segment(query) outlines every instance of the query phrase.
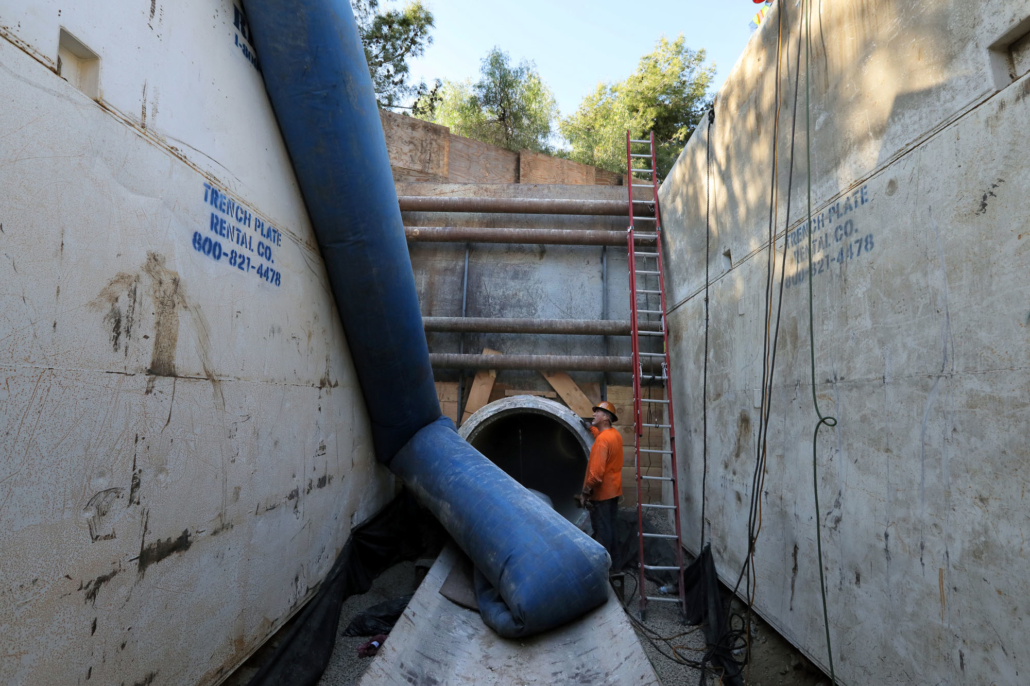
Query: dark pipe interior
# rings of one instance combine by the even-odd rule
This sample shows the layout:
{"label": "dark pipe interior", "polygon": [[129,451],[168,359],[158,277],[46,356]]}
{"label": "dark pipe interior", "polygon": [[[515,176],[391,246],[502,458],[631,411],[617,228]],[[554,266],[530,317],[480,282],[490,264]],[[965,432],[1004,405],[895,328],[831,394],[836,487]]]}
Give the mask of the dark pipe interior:
{"label": "dark pipe interior", "polygon": [[587,458],[579,441],[573,433],[560,422],[544,415],[532,413],[518,413],[503,416],[481,428],[471,442],[473,446],[525,487],[541,492],[550,498],[556,510],[568,519],[572,519],[577,511],[573,498],[581,489],[585,473]]}

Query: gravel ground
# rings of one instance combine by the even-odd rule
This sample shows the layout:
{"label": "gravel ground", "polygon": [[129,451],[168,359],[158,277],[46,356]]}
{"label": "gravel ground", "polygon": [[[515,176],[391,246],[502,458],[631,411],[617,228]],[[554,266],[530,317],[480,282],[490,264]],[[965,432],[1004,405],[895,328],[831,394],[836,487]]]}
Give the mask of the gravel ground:
{"label": "gravel ground", "polygon": [[[665,656],[673,654],[668,644],[676,647],[679,653],[694,660],[698,660],[705,650],[705,641],[700,627],[687,626],[681,623],[678,604],[651,601],[648,605],[645,626],[655,633],[647,632],[635,627],[642,646],[663,685],[700,684],[700,669],[678,663]],[[631,617],[640,621],[640,608],[638,596],[633,594],[627,608]],[[635,574],[633,578],[626,578],[627,599],[636,587]],[[659,596],[658,585],[647,581],[647,595]],[[669,639],[669,644],[657,639],[654,634]],[[719,680],[709,677],[706,683],[717,684]]]}
{"label": "gravel ground", "polygon": [[[402,562],[388,569],[374,581],[371,589],[365,594],[351,596],[343,603],[335,648],[328,666],[318,686],[350,686],[358,683],[373,658],[358,658],[357,648],[368,641],[368,637],[343,637],[343,632],[356,614],[364,609],[399,596],[413,594],[417,586],[416,564],[412,562]],[[258,670],[274,653],[276,647],[292,626],[292,620],[284,625],[275,635],[225,681],[223,686],[245,686]]]}
{"label": "gravel ground", "polygon": [[[759,617],[752,613],[751,626],[751,660],[744,673],[747,686],[829,686],[829,679],[802,654]],[[678,606],[673,603],[649,602],[645,625],[660,636],[668,638],[691,631],[670,641],[682,655],[697,661],[705,650],[705,639],[700,627],[681,625]],[[637,628],[637,634],[663,686],[699,684],[700,670],[680,664],[660,654],[658,647],[667,655],[672,653],[668,645],[660,640],[648,641],[648,633]],[[657,531],[664,533],[673,533],[673,525],[665,517],[651,517]],[[626,609],[635,620],[640,620],[638,597],[634,594]],[[734,612],[746,617],[746,606],[735,598],[731,604]],[[627,597],[636,589],[636,574],[625,582]],[[657,584],[647,581],[647,596],[660,596]],[[721,684],[717,676],[709,675],[707,684]]]}
{"label": "gravel ground", "polygon": [[319,686],[351,686],[357,684],[374,658],[358,658],[356,649],[368,641],[370,637],[347,637],[342,634],[352,618],[359,612],[374,605],[400,596],[413,594],[417,587],[415,563],[409,562],[402,562],[387,570],[375,580],[371,589],[365,594],[352,596],[344,603],[334,651],[329,664],[322,678],[319,682]]}

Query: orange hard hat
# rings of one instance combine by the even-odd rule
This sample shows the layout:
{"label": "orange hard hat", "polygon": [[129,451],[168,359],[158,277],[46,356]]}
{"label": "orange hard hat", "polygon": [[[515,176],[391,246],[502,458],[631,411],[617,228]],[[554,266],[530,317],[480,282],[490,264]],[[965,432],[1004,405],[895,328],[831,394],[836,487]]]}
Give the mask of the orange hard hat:
{"label": "orange hard hat", "polygon": [[605,401],[601,401],[597,406],[593,407],[593,411],[602,410],[608,412],[611,416],[613,423],[618,421],[617,412],[615,406],[611,402]]}

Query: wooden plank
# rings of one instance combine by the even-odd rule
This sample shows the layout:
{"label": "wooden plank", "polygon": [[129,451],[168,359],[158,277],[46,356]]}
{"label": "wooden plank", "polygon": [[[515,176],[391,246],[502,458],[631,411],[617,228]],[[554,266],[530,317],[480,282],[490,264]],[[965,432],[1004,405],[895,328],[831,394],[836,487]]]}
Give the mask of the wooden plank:
{"label": "wooden plank", "polygon": [[571,684],[656,686],[660,683],[621,605],[610,588],[608,602],[579,619],[546,633],[515,640],[502,639],[484,625],[478,613],[449,601],[440,591],[462,553],[451,543],[442,552],[360,681],[361,686],[421,684],[475,684],[479,686],[518,684]]}
{"label": "wooden plank", "polygon": [[[496,376],[496,370],[478,370],[475,376],[462,418],[462,424],[477,410],[489,403]],[[503,353],[485,347],[482,354],[487,355],[500,355]]]}
{"label": "wooden plank", "polygon": [[450,132],[449,128],[408,116],[401,115],[380,109],[380,114],[392,169],[413,171],[425,177],[417,180],[447,179],[449,163]]}
{"label": "wooden plank", "polygon": [[447,183],[447,177],[413,170],[409,170],[396,167],[392,167],[391,170],[395,183]]}
{"label": "wooden plank", "polygon": [[580,417],[591,417],[593,413],[592,404],[572,378],[566,372],[552,372],[542,371],[541,373],[547,380],[567,406]]}
{"label": "wooden plank", "polygon": [[453,421],[457,421],[458,395],[458,382],[436,382],[436,389],[441,408],[442,413]]}
{"label": "wooden plank", "polygon": [[505,389],[504,394],[505,397],[510,397],[522,395],[528,395],[553,399],[557,397],[556,393],[552,391],[532,391],[513,389]]}
{"label": "wooden plank", "polygon": [[452,134],[449,140],[448,177],[449,183],[498,184],[518,183],[519,157],[517,153],[491,145]]}
{"label": "wooden plank", "polygon": [[594,185],[596,169],[591,166],[522,149],[519,154],[519,183],[528,184]]}

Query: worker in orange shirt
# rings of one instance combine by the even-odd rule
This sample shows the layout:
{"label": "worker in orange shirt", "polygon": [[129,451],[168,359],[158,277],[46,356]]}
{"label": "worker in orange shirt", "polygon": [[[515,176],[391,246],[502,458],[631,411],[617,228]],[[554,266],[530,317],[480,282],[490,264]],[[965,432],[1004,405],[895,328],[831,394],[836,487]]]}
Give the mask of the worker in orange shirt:
{"label": "worker in orange shirt", "polygon": [[[595,440],[590,453],[580,503],[590,510],[594,539],[604,546],[612,560],[611,573],[619,573],[621,569],[616,532],[616,522],[619,500],[622,494],[622,482],[623,454],[621,434],[612,426],[617,420],[616,407],[608,401],[602,401],[593,410],[593,419],[589,429]],[[590,501],[591,508],[586,501]]]}

